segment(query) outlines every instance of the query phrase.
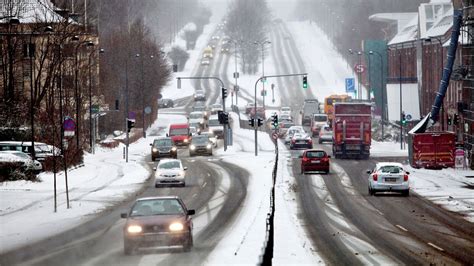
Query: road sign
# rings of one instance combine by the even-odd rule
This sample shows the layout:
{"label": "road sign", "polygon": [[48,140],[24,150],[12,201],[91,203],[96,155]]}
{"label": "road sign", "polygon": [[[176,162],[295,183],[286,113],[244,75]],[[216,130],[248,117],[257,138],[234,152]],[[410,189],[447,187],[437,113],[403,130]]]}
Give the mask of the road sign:
{"label": "road sign", "polygon": [[64,119],[63,126],[64,130],[69,131],[74,131],[76,126],[74,119],[70,118],[72,117],[66,116]]}
{"label": "road sign", "polygon": [[365,65],[361,64],[356,64],[354,67],[355,72],[357,73],[361,73],[365,72]]}
{"label": "road sign", "polygon": [[147,106],[147,108],[146,106],[144,110],[145,114],[150,114],[152,111],[151,107]]}
{"label": "road sign", "polygon": [[407,121],[411,121],[412,119],[412,115],[410,114],[406,114],[405,117]]}
{"label": "road sign", "polygon": [[234,91],[237,92],[239,91],[239,86],[238,85],[234,85]]}
{"label": "road sign", "polygon": [[354,78],[346,78],[345,81],[345,85],[346,91],[347,93],[354,92],[355,90],[355,82]]}
{"label": "road sign", "polygon": [[234,80],[235,78],[239,78],[239,72],[234,72],[233,75]]}
{"label": "road sign", "polygon": [[462,149],[456,149],[455,152],[455,168],[464,168],[465,166],[465,151]]}
{"label": "road sign", "polygon": [[134,112],[129,112],[128,118],[131,120],[135,120],[136,116],[136,113]]}
{"label": "road sign", "polygon": [[278,135],[275,131],[272,135],[272,137],[275,141],[276,140],[278,139]]}
{"label": "road sign", "polygon": [[92,105],[91,108],[91,113],[95,114],[99,112],[100,108],[99,105]]}

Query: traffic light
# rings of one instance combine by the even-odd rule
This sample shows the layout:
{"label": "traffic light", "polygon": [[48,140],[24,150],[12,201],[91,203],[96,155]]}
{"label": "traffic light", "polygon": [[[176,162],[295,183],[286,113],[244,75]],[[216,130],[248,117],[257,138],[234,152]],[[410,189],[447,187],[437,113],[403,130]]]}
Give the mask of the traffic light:
{"label": "traffic light", "polygon": [[257,127],[259,127],[263,125],[263,120],[259,118],[257,120]]}
{"label": "traffic light", "polygon": [[452,125],[452,118],[449,114],[447,118],[447,123],[448,125]]}
{"label": "traffic light", "polygon": [[229,124],[229,114],[227,112],[223,112],[222,116],[223,124]]}
{"label": "traffic light", "polygon": [[221,111],[218,111],[218,120],[220,124],[223,124],[224,122],[223,113],[225,112]]}
{"label": "traffic light", "polygon": [[253,119],[250,119],[248,120],[249,124],[249,126],[253,127],[251,128],[255,127],[255,119],[251,118]]}
{"label": "traffic light", "polygon": [[127,119],[127,131],[130,132],[131,128],[135,127],[135,121],[130,119]]}
{"label": "traffic light", "polygon": [[458,125],[459,121],[459,115],[458,114],[454,114],[453,120],[453,124],[456,125]]}
{"label": "traffic light", "polygon": [[402,117],[401,121],[402,125],[406,125],[407,122],[405,113],[403,111],[402,113]]}
{"label": "traffic light", "polygon": [[224,100],[227,96],[227,89],[223,87],[222,88],[222,97]]}
{"label": "traffic light", "polygon": [[303,76],[303,89],[307,89],[308,88],[307,77],[308,76]]}
{"label": "traffic light", "polygon": [[272,116],[272,124],[275,129],[278,128],[278,114],[277,116],[276,114]]}

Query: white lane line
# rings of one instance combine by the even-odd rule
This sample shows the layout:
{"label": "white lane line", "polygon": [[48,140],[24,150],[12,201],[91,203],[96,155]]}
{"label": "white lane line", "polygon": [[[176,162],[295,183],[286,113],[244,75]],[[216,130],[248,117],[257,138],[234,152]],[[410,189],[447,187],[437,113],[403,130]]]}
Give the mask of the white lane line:
{"label": "white lane line", "polygon": [[406,232],[408,232],[408,230],[402,226],[401,225],[397,225],[395,226],[402,230]]}
{"label": "white lane line", "polygon": [[207,182],[204,182],[202,186],[203,189],[207,184]]}
{"label": "white lane line", "polygon": [[443,251],[445,250],[440,247],[430,242],[428,242],[428,246],[429,245],[435,248],[436,249],[438,249],[439,251]]}

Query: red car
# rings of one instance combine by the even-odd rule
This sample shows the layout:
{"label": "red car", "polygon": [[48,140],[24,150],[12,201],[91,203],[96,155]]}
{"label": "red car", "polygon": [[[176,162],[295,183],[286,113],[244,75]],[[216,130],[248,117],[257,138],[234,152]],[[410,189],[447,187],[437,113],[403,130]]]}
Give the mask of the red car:
{"label": "red car", "polygon": [[326,173],[327,174],[329,173],[330,165],[330,160],[331,156],[327,155],[327,153],[323,150],[309,149],[311,150],[305,150],[301,156],[299,157],[302,158],[301,163],[301,173],[304,174],[309,171],[321,171]]}

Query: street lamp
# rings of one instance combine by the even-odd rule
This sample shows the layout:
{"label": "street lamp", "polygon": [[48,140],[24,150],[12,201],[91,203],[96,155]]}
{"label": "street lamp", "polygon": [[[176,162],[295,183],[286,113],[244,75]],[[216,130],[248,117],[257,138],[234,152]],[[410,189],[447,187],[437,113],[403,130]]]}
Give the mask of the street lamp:
{"label": "street lamp", "polygon": [[[402,150],[403,148],[403,122],[402,124],[403,116],[402,97],[403,96],[402,89],[402,58],[401,49],[403,49],[403,43],[401,47],[401,48],[395,50],[398,52],[399,58],[399,92],[400,102],[399,106],[400,116],[400,146]],[[389,46],[388,50],[392,51],[395,49],[391,49]]]}
{"label": "street lamp", "polygon": [[[265,41],[259,42],[255,41],[254,43],[255,45],[259,45],[261,46],[262,58],[262,77],[265,76],[264,69],[264,48],[265,44],[271,44],[271,42],[269,41]],[[262,82],[263,100],[263,108],[265,108],[265,82],[266,82],[263,78]],[[255,104],[255,115],[257,111],[256,106],[257,108],[256,93],[255,91],[255,100],[254,98]]]}
{"label": "street lamp", "polygon": [[[91,60],[94,53],[93,49],[89,56],[88,60],[89,88],[89,138],[90,152],[92,153],[94,149],[93,148],[93,138],[92,125],[93,127],[92,118],[92,70],[91,72],[92,67]],[[93,41],[88,41],[86,44],[87,47],[93,47],[94,45]]]}
{"label": "street lamp", "polygon": [[384,141],[384,131],[385,113],[385,94],[384,83],[383,74],[384,70],[383,63],[383,58],[381,54],[379,52],[370,50],[372,51],[369,51],[369,55],[373,55],[374,53],[378,55],[380,59],[381,65],[381,69],[380,74],[381,72],[380,80],[381,88],[380,86],[381,91],[382,101],[381,108],[382,106],[382,124],[382,141]]}
{"label": "street lamp", "polygon": [[234,41],[230,41],[234,44],[235,48],[234,49],[235,67],[235,71],[233,75],[235,80],[235,85],[234,89],[236,100],[236,105],[238,105],[238,89],[239,91],[238,82],[237,83],[239,75],[238,71],[237,54],[238,41],[232,40]]}

